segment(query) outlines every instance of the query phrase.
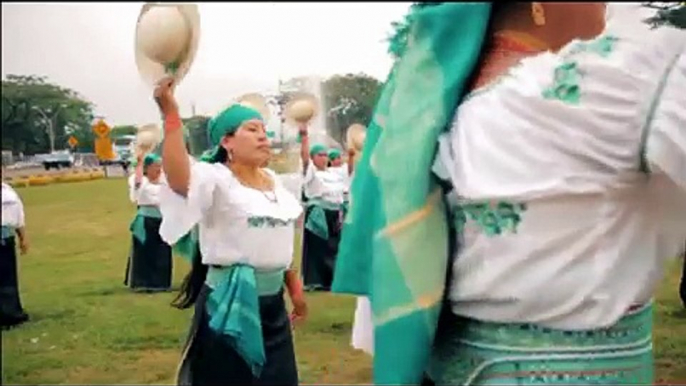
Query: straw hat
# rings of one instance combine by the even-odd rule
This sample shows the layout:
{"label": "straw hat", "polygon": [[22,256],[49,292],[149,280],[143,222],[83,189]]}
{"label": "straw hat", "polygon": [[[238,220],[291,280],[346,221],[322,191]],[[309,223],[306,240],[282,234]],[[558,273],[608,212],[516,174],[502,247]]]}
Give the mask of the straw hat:
{"label": "straw hat", "polygon": [[348,149],[353,149],[360,152],[363,148],[364,142],[366,135],[366,129],[363,125],[359,124],[354,124],[348,127],[346,135],[346,141]]}
{"label": "straw hat", "polygon": [[141,75],[146,81],[154,84],[165,76],[173,74],[176,84],[186,75],[195,57],[199,43],[200,31],[200,19],[197,4],[146,3],[142,8],[137,21],[135,43],[135,52],[136,64]]}
{"label": "straw hat", "polygon": [[162,130],[158,125],[154,124],[149,124],[138,127],[135,142],[135,153],[137,154],[144,155],[152,151],[161,143],[162,139]]}
{"label": "straw hat", "polygon": [[249,93],[243,95],[237,99],[236,103],[240,104],[244,106],[249,107],[259,112],[263,119],[265,123],[269,121],[271,115],[270,110],[265,97],[258,93]]}
{"label": "straw hat", "polygon": [[299,123],[306,123],[313,119],[312,118],[318,114],[319,104],[315,96],[311,94],[303,92],[300,92],[295,94],[293,98],[289,101],[285,107],[284,115],[290,120]]}

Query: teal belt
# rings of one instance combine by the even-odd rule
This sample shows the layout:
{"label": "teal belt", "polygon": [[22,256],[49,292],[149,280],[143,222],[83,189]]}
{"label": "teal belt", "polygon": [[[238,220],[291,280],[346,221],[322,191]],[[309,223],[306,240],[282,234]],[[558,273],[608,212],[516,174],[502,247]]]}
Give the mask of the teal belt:
{"label": "teal belt", "polygon": [[2,240],[8,239],[14,237],[15,231],[16,230],[12,227],[8,226],[2,226],[1,229],[1,236]]}
{"label": "teal belt", "polygon": [[206,283],[212,290],[207,298],[206,307],[209,317],[209,327],[224,338],[248,364],[254,376],[259,377],[266,361],[259,305],[259,295],[270,295],[277,294],[283,286],[285,270],[263,271],[256,271],[254,267],[242,264],[227,267],[210,267],[207,274]]}
{"label": "teal belt", "polygon": [[[278,269],[280,270],[263,271],[255,270],[256,289],[259,296],[265,296],[277,294],[283,286],[284,280],[285,269]],[[219,267],[211,266],[208,270],[206,281],[206,283],[210,288],[214,289],[221,284],[222,280],[226,278],[230,271],[234,269],[235,266],[223,266]]]}
{"label": "teal belt", "polygon": [[329,239],[329,231],[326,219],[325,210],[329,210],[340,211],[345,209],[345,204],[341,204],[333,203],[316,198],[307,200],[306,206],[313,208],[309,212],[305,224],[305,228],[323,239]]}
{"label": "teal belt", "polygon": [[146,238],[146,234],[144,218],[146,217],[159,219],[163,217],[158,207],[154,206],[139,206],[135,217],[130,225],[130,229],[135,238],[139,240],[141,243],[145,243]]}

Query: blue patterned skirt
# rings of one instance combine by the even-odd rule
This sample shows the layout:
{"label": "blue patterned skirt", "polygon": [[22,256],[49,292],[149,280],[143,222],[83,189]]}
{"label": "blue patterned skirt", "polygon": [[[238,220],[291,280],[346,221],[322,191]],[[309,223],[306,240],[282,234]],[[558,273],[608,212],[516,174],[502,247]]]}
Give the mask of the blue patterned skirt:
{"label": "blue patterned skirt", "polygon": [[630,312],[614,325],[608,328],[584,331],[567,331],[545,328],[529,324],[514,324],[488,323],[459,317],[447,312],[439,327],[426,384],[495,385],[515,384],[520,385],[545,384],[549,385],[592,384],[652,384],[654,373],[652,346],[652,304],[648,304]]}

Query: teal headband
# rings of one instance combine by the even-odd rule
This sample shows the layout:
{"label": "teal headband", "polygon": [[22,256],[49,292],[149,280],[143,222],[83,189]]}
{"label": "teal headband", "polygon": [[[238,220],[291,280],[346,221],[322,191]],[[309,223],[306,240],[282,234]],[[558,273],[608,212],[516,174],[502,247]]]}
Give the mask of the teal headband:
{"label": "teal headband", "polygon": [[200,160],[204,162],[219,162],[219,144],[224,136],[234,133],[244,122],[255,119],[264,120],[259,112],[251,108],[238,104],[234,104],[224,110],[209,121],[207,129],[208,133],[208,138],[212,147],[200,156]]}
{"label": "teal headband", "polygon": [[244,122],[255,119],[262,120],[262,116],[254,109],[239,104],[234,104],[224,110],[208,122],[208,134],[211,146],[218,146],[222,138],[228,134],[234,133]]}
{"label": "teal headband", "polygon": [[329,160],[331,160],[332,161],[341,157],[341,151],[338,149],[330,149],[328,153]]}
{"label": "teal headband", "polygon": [[153,153],[149,153],[144,157],[143,164],[144,167],[147,167],[155,163],[160,163],[161,161],[161,157],[157,154]]}
{"label": "teal headband", "polygon": [[310,148],[310,149],[309,153],[311,157],[320,153],[328,151],[327,150],[327,149],[324,145],[320,144],[313,144]]}

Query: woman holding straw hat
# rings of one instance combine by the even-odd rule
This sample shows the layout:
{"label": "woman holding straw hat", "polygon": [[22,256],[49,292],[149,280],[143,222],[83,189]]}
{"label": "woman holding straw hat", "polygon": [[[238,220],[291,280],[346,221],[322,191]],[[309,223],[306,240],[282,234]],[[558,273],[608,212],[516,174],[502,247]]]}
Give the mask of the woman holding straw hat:
{"label": "woman holding straw hat", "polygon": [[23,309],[19,294],[16,242],[17,238],[21,254],[27,254],[29,247],[28,237],[26,233],[24,208],[21,199],[14,189],[6,183],[2,182],[2,222],[0,244],[0,326],[3,330],[17,326],[29,320],[29,316]]}
{"label": "woman holding straw hat", "polygon": [[681,250],[686,223],[686,31],[665,27],[651,29],[640,20],[624,20],[621,28],[605,27],[605,3],[570,3],[508,2],[504,3],[417,3],[391,43],[396,60],[378,102],[352,188],[350,207],[337,264],[334,291],[370,296],[374,322],[374,379],[376,384],[418,384],[425,376],[426,384],[621,384],[653,382],[652,331],[652,297],[667,261]]}
{"label": "woman holding straw hat", "polygon": [[166,184],[161,167],[161,158],[156,154],[150,153],[144,156],[138,155],[136,162],[134,173],[129,179],[130,200],[137,204],[137,213],[130,227],[132,234],[132,247],[128,262],[125,283],[133,290],[139,292],[158,292],[170,290],[172,278],[172,251],[170,246],[161,239],[159,232],[162,221],[162,215],[159,208],[161,186]]}
{"label": "woman holding straw hat", "polygon": [[[170,244],[176,243],[197,227],[197,240],[192,259],[192,267],[174,304],[178,308],[187,308],[195,304],[195,314],[183,355],[178,378],[179,384],[273,384],[294,385],[299,383],[291,331],[291,320],[299,322],[307,316],[307,307],[301,283],[296,272],[291,269],[295,224],[302,212],[300,202],[282,184],[275,172],[262,167],[272,155],[263,119],[257,111],[236,103],[215,116],[207,125],[213,150],[205,154],[201,162],[195,162],[186,151],[178,109],[169,79],[164,79],[154,93],[164,119],[163,165],[169,185],[162,190],[160,207],[164,219],[159,233]],[[294,309],[289,318],[283,296],[284,285],[288,290]]]}
{"label": "woman holding straw hat", "polygon": [[329,167],[329,154],[326,147],[320,144],[310,144],[306,125],[301,124],[299,131],[301,142],[301,156],[304,167],[303,189],[306,206],[303,237],[302,268],[305,288],[309,290],[322,291],[329,291],[334,277],[335,260],[337,254],[344,209],[346,182],[339,173]]}

